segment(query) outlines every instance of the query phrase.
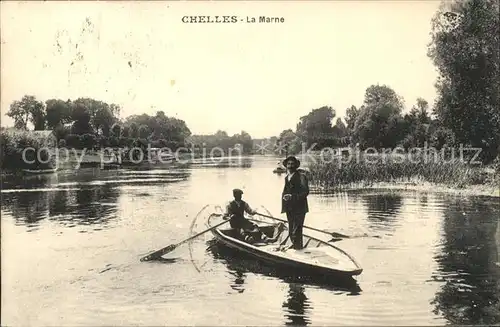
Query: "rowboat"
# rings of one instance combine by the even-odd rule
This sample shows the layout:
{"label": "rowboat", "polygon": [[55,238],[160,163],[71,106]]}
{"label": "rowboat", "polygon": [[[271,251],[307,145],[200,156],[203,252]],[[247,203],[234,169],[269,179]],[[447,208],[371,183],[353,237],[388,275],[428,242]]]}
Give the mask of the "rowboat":
{"label": "rowboat", "polygon": [[117,169],[121,168],[121,165],[116,163],[106,163],[102,165],[102,169],[107,170],[113,169]]}
{"label": "rowboat", "polygon": [[278,167],[274,169],[273,172],[274,173],[281,174],[286,172],[286,168],[280,167]]}
{"label": "rowboat", "polygon": [[[270,238],[276,238],[276,242],[272,243],[249,243],[238,237],[237,231],[229,227],[217,228],[212,229],[211,231],[217,241],[226,246],[248,254],[265,262],[284,268],[293,268],[295,272],[309,276],[314,275],[327,275],[349,277],[360,275],[363,270],[353,257],[341,249],[329,243],[307,235],[303,235],[304,241],[304,248],[300,250],[290,249],[291,242],[288,235],[288,228],[282,224],[269,223],[248,219],[256,223],[261,232]],[[208,227],[213,227],[218,223],[217,218],[221,215],[211,214],[207,221]]]}
{"label": "rowboat", "polygon": [[328,275],[302,275],[298,274],[292,269],[285,267],[278,267],[273,264],[267,264],[252,256],[229,247],[223,245],[214,238],[206,242],[207,246],[207,252],[211,254],[216,260],[225,265],[229,272],[235,275],[237,279],[231,282],[232,287],[241,285],[238,275],[244,277],[248,273],[252,273],[260,276],[276,278],[288,284],[297,284],[308,285],[336,292],[347,292],[351,295],[358,295],[362,291],[358,282],[354,277],[350,276],[343,278],[332,278]]}
{"label": "rowboat", "polygon": [[159,148],[150,148],[149,153],[150,156],[153,161],[163,163],[172,163],[176,161],[176,157],[173,154],[164,152]]}
{"label": "rowboat", "polygon": [[[282,167],[278,167],[274,169],[273,172],[274,173],[279,175],[283,173],[286,173],[286,168]],[[306,173],[305,174],[309,173],[309,169],[299,168],[296,170],[302,173]]]}
{"label": "rowboat", "polygon": [[27,174],[46,174],[55,173],[57,170],[57,168],[53,168],[49,169],[23,169],[22,171]]}

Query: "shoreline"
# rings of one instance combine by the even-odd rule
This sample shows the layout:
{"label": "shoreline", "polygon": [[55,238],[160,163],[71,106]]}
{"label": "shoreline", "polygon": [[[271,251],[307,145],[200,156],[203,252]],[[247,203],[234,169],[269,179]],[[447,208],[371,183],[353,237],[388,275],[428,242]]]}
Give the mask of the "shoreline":
{"label": "shoreline", "polygon": [[411,181],[407,182],[399,181],[394,182],[376,182],[368,184],[369,183],[357,183],[356,185],[346,186],[342,186],[338,188],[330,188],[330,189],[312,186],[311,189],[315,191],[311,194],[330,194],[338,192],[362,190],[374,190],[378,189],[387,190],[418,191],[420,192],[443,193],[465,196],[479,196],[500,197],[500,186],[488,185],[470,185],[465,188],[458,188],[441,184],[433,183],[422,181]]}
{"label": "shoreline", "polygon": [[[437,193],[444,193],[465,196],[487,196],[500,198],[500,184],[499,186],[484,184],[474,185],[470,185],[464,188],[459,188],[443,184],[433,183],[421,180],[411,180],[409,181],[375,182],[371,183],[363,182],[342,186],[335,188],[320,187],[313,184],[311,186],[311,194],[316,194],[325,195],[339,192],[363,190],[390,190],[413,191]],[[27,176],[22,171],[10,172],[2,170],[0,173],[1,178],[20,176],[18,177]]]}

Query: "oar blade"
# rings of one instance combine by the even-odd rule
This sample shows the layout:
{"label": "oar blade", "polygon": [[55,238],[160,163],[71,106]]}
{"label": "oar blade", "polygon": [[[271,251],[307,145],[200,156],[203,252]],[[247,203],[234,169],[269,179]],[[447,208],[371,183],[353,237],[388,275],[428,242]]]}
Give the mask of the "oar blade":
{"label": "oar blade", "polygon": [[350,236],[335,232],[330,232],[331,237],[335,239],[338,238],[350,238]]}
{"label": "oar blade", "polygon": [[172,251],[176,249],[177,248],[177,244],[172,244],[158,251],[152,253],[140,259],[141,262],[155,260]]}
{"label": "oar blade", "polygon": [[201,232],[186,239],[179,243],[170,245],[164,248],[154,252],[140,259],[140,261],[148,261],[155,260],[168,253],[174,250],[179,246],[195,238],[224,224],[230,223],[230,219],[227,219]]}

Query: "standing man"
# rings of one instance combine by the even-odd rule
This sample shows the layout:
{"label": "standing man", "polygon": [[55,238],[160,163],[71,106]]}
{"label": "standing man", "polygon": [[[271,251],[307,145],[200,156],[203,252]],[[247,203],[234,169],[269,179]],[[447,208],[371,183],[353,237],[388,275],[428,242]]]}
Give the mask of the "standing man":
{"label": "standing man", "polygon": [[282,195],[282,213],[286,213],[289,227],[289,235],[292,242],[292,247],[298,250],[303,248],[303,238],[302,233],[305,216],[308,211],[308,203],[307,198],[309,191],[307,176],[296,170],[300,167],[300,162],[295,156],[289,156],[283,161],[283,165],[287,168],[288,173],[285,179],[285,183]]}

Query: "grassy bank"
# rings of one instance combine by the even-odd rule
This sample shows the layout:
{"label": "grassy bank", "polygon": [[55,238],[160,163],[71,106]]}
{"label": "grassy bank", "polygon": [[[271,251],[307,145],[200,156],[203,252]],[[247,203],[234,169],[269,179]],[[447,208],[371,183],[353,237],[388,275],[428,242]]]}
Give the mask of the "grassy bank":
{"label": "grassy bank", "polygon": [[363,158],[355,160],[341,162],[341,157],[327,162],[318,161],[309,163],[308,167],[310,172],[311,186],[319,192],[327,192],[337,190],[361,188],[393,188],[434,189],[453,191],[461,193],[478,193],[498,196],[500,187],[500,174],[498,170],[498,164],[487,167],[481,166],[473,166],[459,160],[431,161],[427,162],[406,160],[392,158],[381,160]]}

